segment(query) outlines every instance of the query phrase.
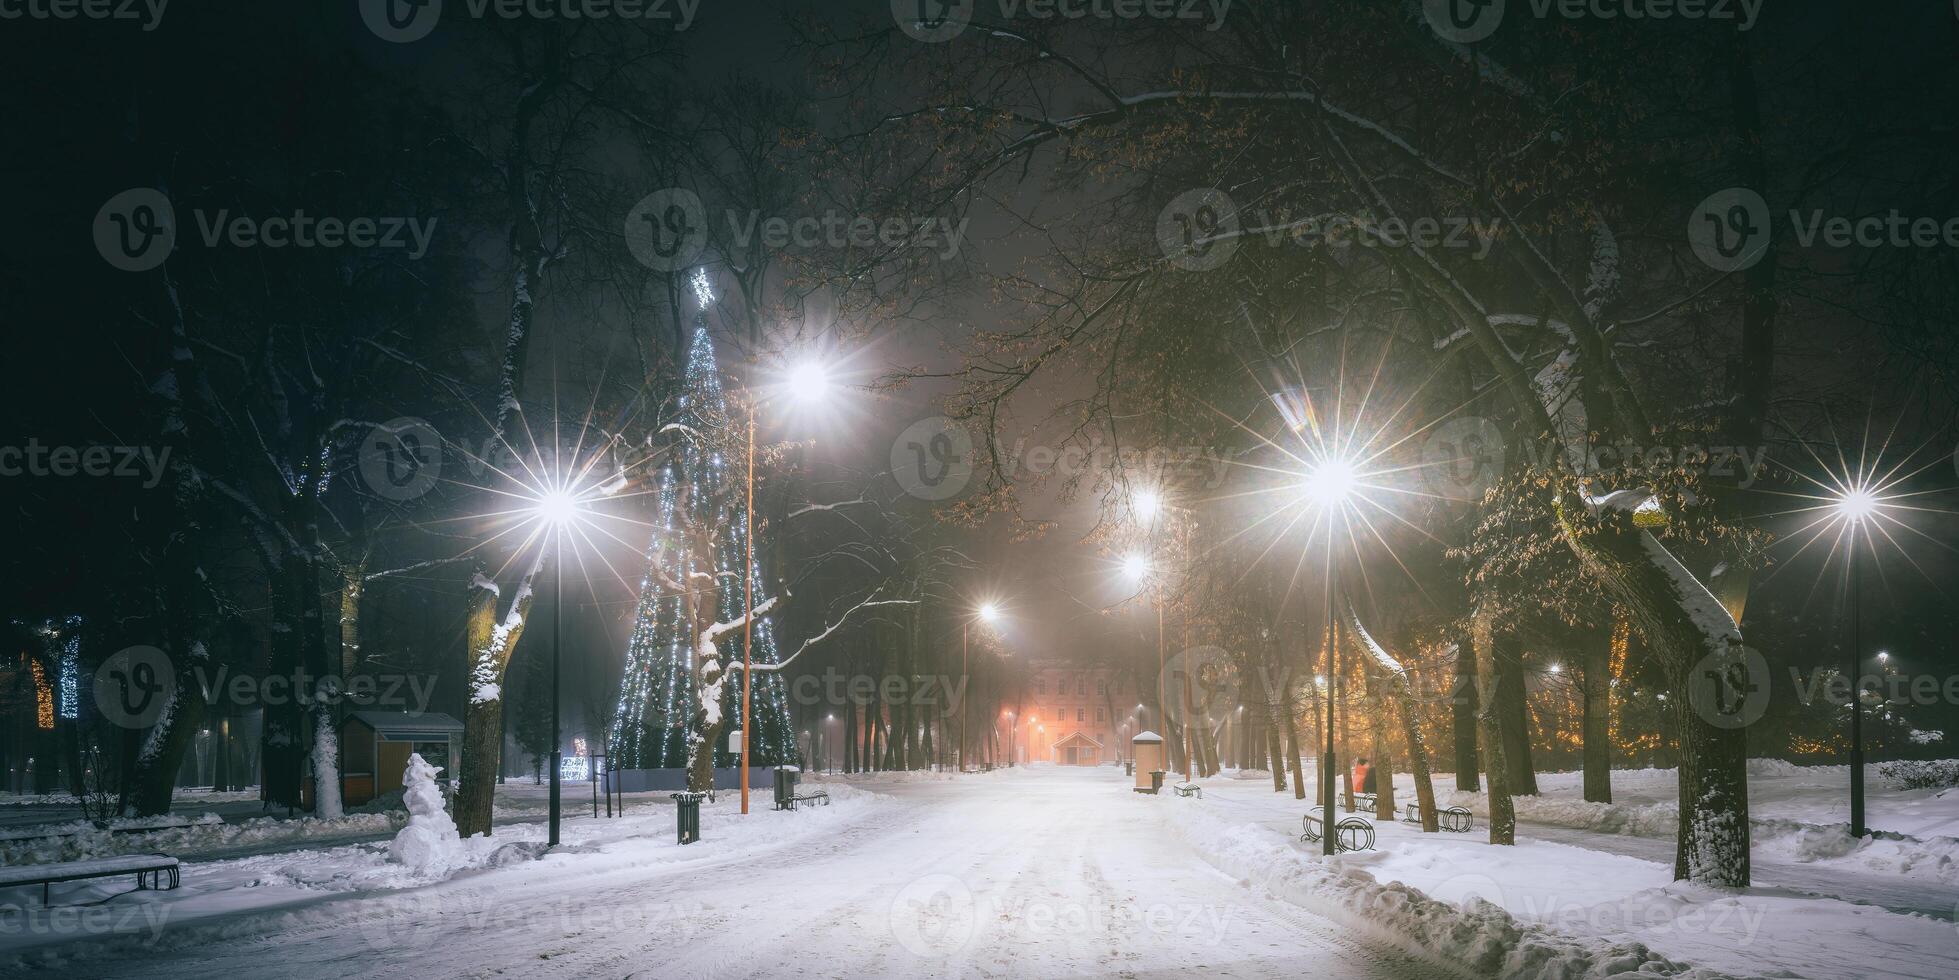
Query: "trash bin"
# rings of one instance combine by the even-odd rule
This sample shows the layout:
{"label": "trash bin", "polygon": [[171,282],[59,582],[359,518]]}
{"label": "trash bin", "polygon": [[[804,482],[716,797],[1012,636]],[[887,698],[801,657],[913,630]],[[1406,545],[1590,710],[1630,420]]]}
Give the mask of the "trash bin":
{"label": "trash bin", "polygon": [[1155,770],[1150,773],[1152,785],[1150,791],[1152,793],[1159,793],[1164,781],[1166,773],[1164,770]]}
{"label": "trash bin", "polygon": [[695,792],[681,792],[670,794],[677,804],[677,839],[679,844],[686,845],[700,840],[700,804],[707,794]]}
{"label": "trash bin", "polygon": [[[1159,791],[1162,783],[1161,772],[1165,764],[1163,739],[1155,733],[1146,731],[1134,736],[1128,772],[1133,778],[1133,791],[1140,793],[1155,793]],[[1158,773],[1153,784],[1148,777],[1154,771]]]}
{"label": "trash bin", "polygon": [[780,810],[794,809],[794,798],[799,772],[796,767],[781,766],[775,768],[773,781],[774,797],[774,809]]}

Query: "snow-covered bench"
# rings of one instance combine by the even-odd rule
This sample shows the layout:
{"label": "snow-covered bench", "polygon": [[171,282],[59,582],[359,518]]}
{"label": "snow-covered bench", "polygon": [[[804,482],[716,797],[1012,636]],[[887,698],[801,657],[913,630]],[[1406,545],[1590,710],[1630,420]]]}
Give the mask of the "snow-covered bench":
{"label": "snow-covered bench", "polygon": [[[1337,849],[1342,851],[1371,850],[1375,845],[1375,832],[1371,823],[1359,816],[1348,816],[1335,823],[1334,827]],[[1304,841],[1321,841],[1326,831],[1323,808],[1315,805],[1309,809],[1302,819],[1303,832],[1300,839]]]}
{"label": "snow-covered bench", "polygon": [[168,855],[150,854],[146,855],[128,855],[43,864],[0,867],[0,888],[43,885],[43,905],[49,904],[51,884],[132,874],[136,877],[136,890],[178,888],[180,861]]}

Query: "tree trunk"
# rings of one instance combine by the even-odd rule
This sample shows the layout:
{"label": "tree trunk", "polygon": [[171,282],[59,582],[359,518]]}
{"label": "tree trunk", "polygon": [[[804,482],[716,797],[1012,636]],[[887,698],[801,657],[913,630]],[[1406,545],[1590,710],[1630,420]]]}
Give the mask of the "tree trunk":
{"label": "tree trunk", "polygon": [[1374,677],[1369,680],[1372,691],[1369,708],[1372,750],[1371,763],[1376,780],[1375,818],[1381,821],[1394,820],[1395,802],[1393,784],[1394,769],[1391,762],[1389,732],[1390,699],[1386,689],[1390,682],[1384,677]]}
{"label": "tree trunk", "polygon": [[[1595,525],[1571,521],[1569,509],[1583,503],[1561,499],[1557,510],[1567,538],[1591,571],[1610,587],[1668,676],[1680,747],[1680,815],[1675,877],[1721,887],[1747,887],[1751,873],[1749,808],[1746,765],[1746,717],[1725,716],[1703,701],[1708,691],[1703,679],[1715,679],[1725,687],[1715,695],[1767,690],[1770,678],[1755,677],[1739,629],[1723,605],[1650,533],[1633,525],[1628,515],[1613,515]],[[1741,685],[1730,692],[1725,686],[1736,681]]]}
{"label": "tree trunk", "polygon": [[508,663],[525,629],[534,596],[532,585],[545,557],[541,548],[501,621],[497,615],[500,590],[479,574],[469,588],[465,632],[470,668],[467,683],[462,749],[454,818],[462,837],[491,833],[492,809],[496,774],[499,770],[502,732],[503,689]]}
{"label": "tree trunk", "polygon": [[[1264,743],[1274,784],[1273,792],[1284,792],[1286,788],[1286,770],[1281,743],[1280,727],[1276,718],[1269,718],[1264,727]],[[1277,714],[1268,703],[1268,715]]]}
{"label": "tree trunk", "polygon": [[1289,756],[1287,760],[1292,775],[1295,799],[1304,800],[1306,795],[1303,773],[1302,755],[1295,713],[1291,707],[1290,686],[1288,682],[1284,688],[1285,697],[1282,704],[1282,716],[1286,748]]}
{"label": "tree trunk", "polygon": [[1458,643],[1454,675],[1455,687],[1451,701],[1453,726],[1456,785],[1459,791],[1475,792],[1480,789],[1477,727],[1479,710],[1475,656],[1465,640]]}
{"label": "tree trunk", "polygon": [[1582,677],[1583,797],[1587,802],[1610,803],[1612,798],[1610,770],[1611,764],[1610,725],[1611,709],[1611,653],[1629,626],[1622,621],[1616,624],[1608,636],[1585,636],[1582,641]]}
{"label": "tree trunk", "polygon": [[1508,777],[1508,789],[1512,795],[1538,795],[1531,750],[1531,730],[1527,692],[1524,678],[1521,645],[1501,635],[1498,640],[1498,668],[1497,707]]}
{"label": "tree trunk", "polygon": [[[1508,776],[1497,708],[1497,697],[1480,695],[1478,716],[1488,783],[1489,839],[1492,844],[1511,845],[1515,844],[1515,815],[1508,787]],[[1479,610],[1474,617],[1472,644],[1474,648],[1479,694],[1494,692],[1498,681],[1498,663],[1497,638],[1488,615]]]}

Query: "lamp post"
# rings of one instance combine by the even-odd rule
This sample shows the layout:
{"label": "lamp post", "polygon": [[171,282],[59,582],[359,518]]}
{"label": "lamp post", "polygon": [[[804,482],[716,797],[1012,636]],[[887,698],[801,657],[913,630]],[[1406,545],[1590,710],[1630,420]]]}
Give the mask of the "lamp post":
{"label": "lamp post", "polygon": [[554,488],[539,496],[533,505],[536,515],[550,532],[553,552],[553,628],[551,662],[551,703],[552,707],[548,834],[548,846],[555,847],[560,844],[562,751],[561,746],[561,675],[563,566],[562,557],[562,539],[565,526],[578,518],[579,497],[561,488]]}
{"label": "lamp post", "polygon": [[[995,622],[999,615],[997,607],[993,603],[989,602],[981,605],[974,614],[962,620],[962,668],[961,675],[970,690],[970,677],[968,673],[968,632],[971,624],[976,619],[989,623]],[[960,737],[956,755],[957,767],[962,774],[966,771],[965,759],[968,737],[968,727],[971,697],[967,697],[961,707]]]}
{"label": "lamp post", "polygon": [[[744,816],[750,812],[750,781],[751,745],[754,735],[751,711],[754,672],[752,662],[754,555],[755,436],[762,398],[751,397],[747,429],[744,543],[743,672],[741,693],[740,800],[740,811]],[[820,400],[828,390],[827,370],[819,363],[807,362],[794,369],[789,379],[790,389],[798,398],[813,401]]]}
{"label": "lamp post", "polygon": [[1853,838],[1863,838],[1868,832],[1865,820],[1864,754],[1862,741],[1861,654],[1861,569],[1859,539],[1866,520],[1879,508],[1876,496],[1865,486],[1853,486],[1840,494],[1833,505],[1837,514],[1847,522],[1851,533],[1848,566],[1851,631],[1848,656],[1848,678],[1850,685],[1850,831]]}
{"label": "lamp post", "polygon": [[1333,530],[1355,490],[1358,481],[1353,463],[1339,456],[1329,456],[1320,460],[1303,482],[1301,489],[1309,505],[1319,508],[1325,514],[1328,531],[1328,560],[1326,597],[1327,681],[1325,685],[1326,715],[1321,793],[1322,814],[1328,828],[1322,839],[1322,853],[1330,857],[1336,853],[1336,835],[1331,832],[1336,797],[1335,788],[1338,766],[1335,743],[1337,695],[1340,686],[1338,657],[1341,640],[1340,618],[1333,609],[1340,596],[1340,567],[1332,540]]}

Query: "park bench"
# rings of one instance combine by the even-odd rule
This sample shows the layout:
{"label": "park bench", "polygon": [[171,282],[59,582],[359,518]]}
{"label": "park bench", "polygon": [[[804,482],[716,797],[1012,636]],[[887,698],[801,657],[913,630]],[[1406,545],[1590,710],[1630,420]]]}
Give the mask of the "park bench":
{"label": "park bench", "polygon": [[1186,783],[1175,786],[1174,789],[1177,795],[1181,797],[1186,797],[1195,796],[1201,799],[1202,795],[1202,787],[1195,784]]}
{"label": "park bench", "polygon": [[132,874],[136,877],[136,890],[154,889],[159,890],[178,888],[180,863],[177,858],[159,854],[144,855],[129,855],[42,864],[0,867],[0,888],[43,885],[43,905],[50,904],[51,884]]}
{"label": "park bench", "polygon": [[1355,793],[1356,805],[1361,808],[1373,809],[1377,804],[1377,793]]}
{"label": "park bench", "polygon": [[[1372,850],[1375,846],[1375,832],[1372,824],[1363,818],[1350,815],[1335,822],[1334,829],[1337,849],[1341,851]],[[1325,833],[1325,822],[1322,807],[1315,806],[1309,809],[1302,820],[1303,830],[1301,841],[1321,841]]]}
{"label": "park bench", "polygon": [[[1460,806],[1452,806],[1438,811],[1438,822],[1441,830],[1454,833],[1466,833],[1473,829],[1473,816],[1469,810]],[[1405,805],[1402,823],[1417,824],[1421,823],[1418,803],[1410,802]]]}

